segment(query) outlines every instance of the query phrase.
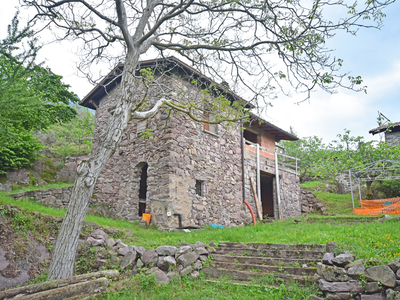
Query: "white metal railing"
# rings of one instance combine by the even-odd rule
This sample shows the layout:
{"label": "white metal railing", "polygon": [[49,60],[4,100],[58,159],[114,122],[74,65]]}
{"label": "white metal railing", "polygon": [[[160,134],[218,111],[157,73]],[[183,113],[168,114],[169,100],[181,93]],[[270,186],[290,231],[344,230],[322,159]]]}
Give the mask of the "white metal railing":
{"label": "white metal railing", "polygon": [[[254,152],[250,151],[245,147],[245,153],[253,157],[257,157],[257,146],[259,149],[259,157],[260,161],[264,161],[267,166],[275,167],[275,157],[277,157],[278,162],[278,166],[280,170],[284,170],[288,172],[293,173],[296,175],[299,175],[298,166],[298,162],[300,159],[284,154],[285,149],[281,147],[276,145],[276,147],[281,151],[274,151],[261,146],[255,143],[245,140],[245,144],[254,147],[255,151]],[[270,157],[268,157],[264,154],[269,154],[270,152]]]}

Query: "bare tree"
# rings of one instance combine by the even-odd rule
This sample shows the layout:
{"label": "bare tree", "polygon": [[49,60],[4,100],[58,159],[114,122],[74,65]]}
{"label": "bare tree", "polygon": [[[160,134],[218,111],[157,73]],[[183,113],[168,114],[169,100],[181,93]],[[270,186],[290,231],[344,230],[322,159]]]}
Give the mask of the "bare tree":
{"label": "bare tree", "polygon": [[[69,206],[56,243],[49,272],[48,279],[62,278],[72,275],[74,260],[78,239],[95,183],[101,171],[118,146],[129,120],[150,118],[161,108],[167,106],[192,116],[193,106],[180,104],[166,97],[161,98],[150,110],[145,111],[141,100],[133,97],[144,76],[137,76],[137,68],[140,56],[147,52],[155,51],[154,55],[164,56],[173,53],[185,58],[210,77],[231,81],[231,86],[237,90],[241,88],[249,91],[249,98],[254,101],[267,100],[275,86],[287,92],[288,86],[305,93],[308,99],[310,91],[317,87],[331,93],[340,86],[362,91],[362,80],[358,77],[354,78],[339,72],[342,60],[330,56],[330,49],[326,48],[325,42],[341,29],[354,35],[359,27],[380,27],[383,14],[381,10],[395,0],[369,1],[359,6],[356,2],[341,0],[328,1],[324,0],[303,1],[271,0],[103,0],[19,0],[28,6],[35,7],[37,11],[34,21],[41,20],[46,26],[57,27],[63,30],[63,38],[83,39],[85,58],[81,66],[90,75],[89,67],[93,63],[106,60],[113,64],[122,61],[124,65],[121,81],[121,93],[106,131],[87,161],[82,162],[78,168],[78,175],[71,197]],[[119,54],[114,56],[111,49],[121,49]]]}

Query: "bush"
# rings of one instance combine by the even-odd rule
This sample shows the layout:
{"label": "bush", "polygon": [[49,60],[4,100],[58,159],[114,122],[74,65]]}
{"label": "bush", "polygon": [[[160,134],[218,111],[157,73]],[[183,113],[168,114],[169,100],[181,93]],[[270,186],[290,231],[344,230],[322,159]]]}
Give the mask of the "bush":
{"label": "bush", "polygon": [[6,128],[3,125],[0,129],[0,174],[5,174],[7,170],[17,169],[32,165],[32,164],[38,157],[37,151],[43,148],[39,140],[33,137],[31,133],[23,130],[14,129],[11,125]]}
{"label": "bush", "polygon": [[400,197],[400,180],[388,180],[386,181],[377,181],[373,183],[373,188],[385,194],[387,198],[391,198]]}

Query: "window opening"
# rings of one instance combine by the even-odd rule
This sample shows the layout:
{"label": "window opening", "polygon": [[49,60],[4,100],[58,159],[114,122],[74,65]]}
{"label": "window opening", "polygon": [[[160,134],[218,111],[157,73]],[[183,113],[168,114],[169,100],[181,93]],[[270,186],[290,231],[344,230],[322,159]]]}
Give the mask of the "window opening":
{"label": "window opening", "polygon": [[201,196],[203,196],[203,181],[197,180],[196,181],[195,189],[196,191],[196,195]]}
{"label": "window opening", "polygon": [[[207,131],[217,135],[218,133],[218,124],[203,123],[203,129]],[[204,112],[204,119],[207,120],[212,121],[214,119],[212,114],[208,112]]]}
{"label": "window opening", "polygon": [[244,132],[244,137],[246,140],[256,144],[258,143],[258,134],[257,134],[245,129]]}
{"label": "window opening", "polygon": [[147,174],[148,166],[149,165],[145,164],[142,169],[140,178],[139,189],[139,216],[143,216],[142,215],[145,211],[146,207],[147,189]]}

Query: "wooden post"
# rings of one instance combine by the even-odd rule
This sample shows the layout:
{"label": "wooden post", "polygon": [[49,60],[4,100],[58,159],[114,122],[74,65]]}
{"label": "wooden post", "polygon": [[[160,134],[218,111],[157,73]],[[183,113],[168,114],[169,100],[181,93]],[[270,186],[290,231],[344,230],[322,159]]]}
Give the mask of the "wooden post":
{"label": "wooden post", "polygon": [[263,215],[262,208],[259,202],[259,200],[257,196],[257,191],[254,182],[252,178],[250,178],[250,181],[254,197],[256,207],[257,211],[257,214],[259,218],[259,220],[261,220],[263,219]]}

